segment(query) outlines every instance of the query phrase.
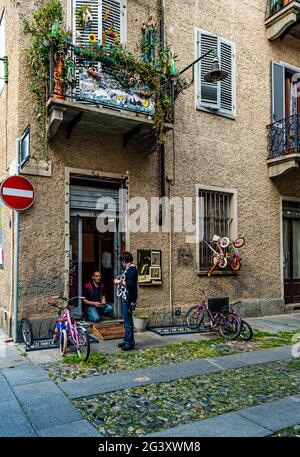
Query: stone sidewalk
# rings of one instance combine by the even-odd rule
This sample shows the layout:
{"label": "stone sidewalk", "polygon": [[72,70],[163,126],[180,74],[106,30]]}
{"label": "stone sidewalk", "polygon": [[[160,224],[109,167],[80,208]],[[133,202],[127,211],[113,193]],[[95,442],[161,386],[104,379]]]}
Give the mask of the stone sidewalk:
{"label": "stone sidewalk", "polygon": [[86,420],[81,415],[52,380],[49,377],[46,371],[39,366],[30,364],[14,368],[4,369],[0,372],[0,437],[99,437],[101,436],[95,428]]}

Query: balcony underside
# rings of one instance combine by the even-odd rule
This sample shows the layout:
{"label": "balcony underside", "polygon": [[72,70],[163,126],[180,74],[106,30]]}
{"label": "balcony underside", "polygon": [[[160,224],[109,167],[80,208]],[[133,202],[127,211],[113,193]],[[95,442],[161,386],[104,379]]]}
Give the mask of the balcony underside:
{"label": "balcony underside", "polygon": [[269,17],[266,21],[267,32],[267,36],[269,40],[282,39],[287,35],[292,36],[295,38],[300,39],[300,4],[298,1],[294,1],[289,4],[276,13]]}
{"label": "balcony underside", "polygon": [[281,156],[273,158],[270,158],[267,160],[269,175],[270,178],[275,178],[283,175],[292,170],[300,167],[300,156],[299,152],[294,154],[290,154],[285,156]]}
{"label": "balcony underside", "polygon": [[[49,134],[50,138],[54,137],[63,123],[67,127],[68,137],[70,137],[74,129],[80,124],[81,129],[84,128],[98,132],[123,137],[124,147],[132,139],[142,142],[151,149],[155,141],[155,137],[153,131],[153,118],[145,115],[131,112],[104,107],[100,105],[95,105],[80,103],[62,99],[50,98],[48,102],[49,124]],[[173,124],[165,124],[165,132],[173,129]]]}

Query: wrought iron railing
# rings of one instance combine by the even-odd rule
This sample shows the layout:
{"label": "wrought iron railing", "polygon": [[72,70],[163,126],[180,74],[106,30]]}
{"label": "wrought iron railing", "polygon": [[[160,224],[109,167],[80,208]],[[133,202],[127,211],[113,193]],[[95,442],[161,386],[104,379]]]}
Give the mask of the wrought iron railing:
{"label": "wrought iron railing", "polygon": [[298,3],[300,3],[300,0],[267,0],[267,18],[275,14],[279,11],[283,9],[288,5],[293,2]]}
{"label": "wrought iron railing", "polygon": [[69,45],[65,51],[69,56],[68,62],[69,62],[67,78],[62,78],[62,72],[67,72],[62,67],[59,59],[53,47],[50,52],[49,96],[54,98],[106,107],[112,109],[121,110],[153,116],[155,111],[154,95],[135,78],[131,78],[128,84],[128,77],[126,82],[126,75],[118,74],[111,69],[108,64],[98,62],[80,55],[80,50],[72,45]]}
{"label": "wrought iron railing", "polygon": [[275,122],[267,127],[268,131],[268,158],[274,158],[291,154],[296,153],[300,153],[300,115],[293,115],[279,121]]}

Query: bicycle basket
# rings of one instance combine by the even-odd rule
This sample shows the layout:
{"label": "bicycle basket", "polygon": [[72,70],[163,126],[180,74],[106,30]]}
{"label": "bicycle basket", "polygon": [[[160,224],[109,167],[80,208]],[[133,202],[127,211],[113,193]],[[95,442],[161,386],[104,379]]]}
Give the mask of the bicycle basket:
{"label": "bicycle basket", "polygon": [[229,311],[229,297],[225,297],[221,298],[208,298],[208,306],[211,312],[215,312],[228,313]]}

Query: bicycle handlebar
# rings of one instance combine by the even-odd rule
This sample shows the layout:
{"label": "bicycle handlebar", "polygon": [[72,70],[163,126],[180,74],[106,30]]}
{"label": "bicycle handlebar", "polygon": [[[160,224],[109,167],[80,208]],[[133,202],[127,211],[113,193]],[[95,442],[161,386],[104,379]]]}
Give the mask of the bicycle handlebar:
{"label": "bicycle handlebar", "polygon": [[61,310],[67,309],[69,305],[73,300],[80,299],[85,299],[85,297],[83,296],[78,296],[70,298],[68,298],[61,296],[52,296],[52,299],[57,300],[57,299],[62,300],[68,303],[65,306],[61,307],[57,305],[53,302],[48,302],[49,305],[57,308]]}

